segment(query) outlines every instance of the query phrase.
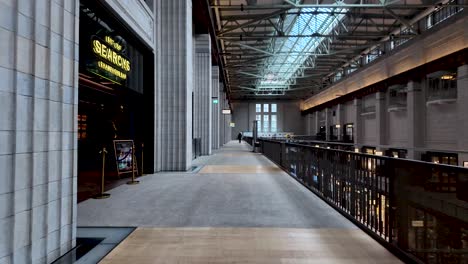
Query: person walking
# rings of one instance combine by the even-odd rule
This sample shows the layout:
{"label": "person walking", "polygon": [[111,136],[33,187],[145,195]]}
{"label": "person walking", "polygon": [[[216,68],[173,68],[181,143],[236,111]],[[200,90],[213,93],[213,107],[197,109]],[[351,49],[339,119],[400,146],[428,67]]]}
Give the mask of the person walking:
{"label": "person walking", "polygon": [[240,142],[241,144],[242,134],[240,131],[237,137],[237,139],[239,140],[239,144]]}

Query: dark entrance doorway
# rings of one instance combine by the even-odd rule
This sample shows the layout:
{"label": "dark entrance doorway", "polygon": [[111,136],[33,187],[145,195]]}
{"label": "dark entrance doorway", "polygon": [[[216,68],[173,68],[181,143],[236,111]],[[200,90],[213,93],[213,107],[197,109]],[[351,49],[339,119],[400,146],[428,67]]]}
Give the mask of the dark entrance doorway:
{"label": "dark entrance doorway", "polygon": [[105,188],[108,190],[126,182],[132,173],[118,175],[113,140],[134,140],[136,160],[139,174],[153,172],[154,114],[154,56],[151,50],[144,45],[104,6],[97,1],[85,1],[80,2],[80,54],[79,77],[78,128],[78,203],[99,193],[101,186],[101,174],[103,159],[100,153],[104,148],[108,151],[105,160]]}
{"label": "dark entrance doorway", "polygon": [[78,189],[78,200],[82,201],[100,192],[99,191],[102,163],[102,157],[100,153],[103,147],[108,151],[105,162],[106,189],[115,187],[126,181],[123,178],[130,175],[118,175],[117,173],[114,152],[113,140],[130,139],[134,140],[139,171],[141,171],[141,154],[145,140],[144,129],[145,131],[144,104],[140,103],[144,101],[143,94],[137,93],[128,89],[103,91],[99,85],[81,77],[79,89],[80,89],[79,101],[78,124],[79,129],[78,138],[79,157],[78,162],[79,166]]}

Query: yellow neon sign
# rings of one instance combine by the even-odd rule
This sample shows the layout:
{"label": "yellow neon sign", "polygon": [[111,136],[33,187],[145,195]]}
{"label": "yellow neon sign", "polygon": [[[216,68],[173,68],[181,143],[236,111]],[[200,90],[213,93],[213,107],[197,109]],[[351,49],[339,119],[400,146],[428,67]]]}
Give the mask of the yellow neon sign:
{"label": "yellow neon sign", "polygon": [[122,79],[127,79],[127,75],[126,74],[122,72],[117,69],[116,69],[110,65],[107,64],[101,61],[98,61],[97,66],[98,64],[98,67],[118,77]]}
{"label": "yellow neon sign", "polygon": [[107,36],[106,35],[105,40],[106,42],[118,51],[121,51],[122,50],[122,46],[113,39],[111,37]]}
{"label": "yellow neon sign", "polygon": [[[111,63],[118,66],[118,67],[127,72],[129,72],[131,69],[129,60],[125,58],[117,52],[112,49],[118,47],[121,51],[122,47],[118,44],[114,42],[113,43],[115,44],[111,44],[112,48],[103,43],[98,39],[93,39],[92,41],[93,49],[94,53],[98,56]],[[110,37],[106,37],[106,39],[109,38],[110,40]]]}

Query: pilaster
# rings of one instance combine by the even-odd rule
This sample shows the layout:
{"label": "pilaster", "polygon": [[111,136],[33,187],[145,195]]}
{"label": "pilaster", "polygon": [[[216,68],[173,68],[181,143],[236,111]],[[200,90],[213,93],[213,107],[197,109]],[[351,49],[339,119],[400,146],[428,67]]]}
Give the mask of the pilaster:
{"label": "pilaster", "polygon": [[195,57],[194,61],[195,65],[194,72],[194,99],[193,106],[194,104],[193,126],[194,138],[201,138],[201,155],[211,155],[212,125],[212,121],[211,117],[212,111],[212,81],[211,48],[211,43],[210,36],[207,34],[195,35]]}
{"label": "pilaster", "polygon": [[156,110],[156,127],[155,136],[157,169],[165,171],[185,171],[191,167],[192,155],[192,106],[193,76],[193,45],[192,22],[192,2],[185,0],[176,0],[170,1],[158,0],[158,6],[160,10],[160,22],[157,26],[160,33],[158,43],[159,48],[157,61],[162,67],[157,68],[159,81],[155,94],[157,99]]}
{"label": "pilaster", "polygon": [[383,92],[377,92],[376,95],[376,136],[377,150],[379,150],[383,151],[382,147],[380,146],[385,145],[386,145],[387,137],[387,124],[386,120],[388,115],[387,112],[386,100],[385,93]]}
{"label": "pilaster", "polygon": [[[219,88],[219,74],[220,74],[218,66],[213,66],[212,69],[212,101],[211,103],[213,108],[212,111],[212,149],[218,149],[219,147],[219,132],[220,108],[219,99],[220,95]],[[214,103],[214,100],[217,100],[217,103]]]}
{"label": "pilaster", "polygon": [[326,137],[326,141],[329,141],[330,139],[330,127],[332,123],[332,110],[329,108],[327,108],[323,111],[325,111],[325,121]]}
{"label": "pilaster", "polygon": [[419,160],[421,157],[421,152],[414,149],[419,147],[423,147],[425,139],[425,127],[426,109],[424,89],[422,89],[420,82],[410,81],[407,85],[407,113],[408,145],[408,159],[414,159]]}
{"label": "pilaster", "polygon": [[353,122],[354,126],[353,130],[354,136],[354,143],[356,148],[360,148],[362,145],[362,137],[363,129],[362,124],[363,126],[361,114],[362,112],[362,99],[360,98],[355,98],[352,105],[354,114]]}
{"label": "pilaster", "polygon": [[[467,139],[468,131],[468,69],[468,65],[463,65],[458,67],[457,76],[457,109],[458,117],[459,131],[457,139],[457,145],[458,149],[464,151],[468,151],[468,137]],[[468,162],[468,153],[460,153],[459,156],[459,165],[462,166],[464,161]]]}

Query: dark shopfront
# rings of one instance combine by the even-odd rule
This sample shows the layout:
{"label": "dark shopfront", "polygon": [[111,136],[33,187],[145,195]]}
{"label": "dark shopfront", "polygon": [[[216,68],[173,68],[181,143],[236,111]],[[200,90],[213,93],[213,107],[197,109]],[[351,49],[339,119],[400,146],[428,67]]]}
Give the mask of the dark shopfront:
{"label": "dark shopfront", "polygon": [[[80,54],[79,77],[78,132],[78,201],[82,201],[99,193],[101,180],[102,158],[100,151],[105,147],[107,151],[105,171],[106,189],[112,188],[126,182],[132,173],[118,175],[117,170],[113,140],[133,140],[135,144],[136,161],[138,166],[138,173],[142,174],[142,164],[144,173],[151,173],[153,161],[154,87],[153,73],[154,69],[153,59],[153,53],[145,46],[102,4],[98,1],[81,1],[80,8]],[[142,163],[142,154],[144,158]]]}

